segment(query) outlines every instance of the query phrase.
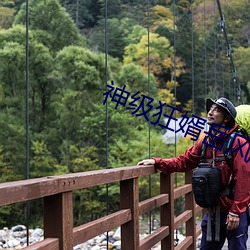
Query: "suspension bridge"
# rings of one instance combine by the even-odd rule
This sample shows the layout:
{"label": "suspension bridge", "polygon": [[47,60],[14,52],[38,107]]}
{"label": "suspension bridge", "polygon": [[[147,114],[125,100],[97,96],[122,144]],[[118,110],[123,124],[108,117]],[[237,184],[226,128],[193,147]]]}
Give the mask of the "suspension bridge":
{"label": "suspension bridge", "polygon": [[[117,227],[121,227],[121,250],[147,250],[153,248],[156,244],[160,244],[162,250],[172,250],[197,249],[197,240],[201,234],[201,227],[198,219],[207,211],[196,204],[193,197],[191,181],[192,173],[187,171],[184,177],[185,183],[181,186],[175,187],[175,174],[166,175],[157,172],[154,166],[127,166],[110,169],[108,161],[108,135],[108,104],[106,108],[106,169],[38,178],[29,178],[29,77],[29,63],[28,58],[29,48],[28,19],[29,12],[27,0],[26,9],[26,26],[27,30],[26,37],[26,99],[26,179],[17,181],[0,183],[0,206],[25,203],[42,198],[43,212],[44,240],[28,246],[22,249],[29,250],[71,250],[77,245],[87,241],[101,234],[106,234]],[[108,211],[106,215],[90,222],[74,227],[74,212],[73,192],[79,190],[111,184],[112,183],[119,183],[120,209],[112,213]],[[233,93],[238,102],[242,104],[242,96],[240,82],[237,75],[231,47],[229,42],[225,20],[219,0],[216,0],[220,16],[219,25],[225,40],[232,78],[234,86]],[[140,217],[155,210],[159,209],[160,216],[159,227],[152,231],[147,237],[140,239],[139,235],[140,229]],[[140,200],[139,185],[139,178],[148,177],[150,190],[152,184],[150,178],[155,175],[160,185],[160,191],[156,196],[152,196],[145,200]],[[184,211],[177,216],[175,214],[175,202],[179,197],[183,197]],[[195,93],[194,72],[193,62],[194,52],[194,43],[192,38],[192,97],[194,106]],[[176,245],[176,230],[181,227],[185,228],[184,239]],[[106,51],[105,56],[106,70],[108,67],[108,49],[107,32],[105,32],[105,41]],[[175,84],[174,91],[176,97],[176,55],[174,50],[174,68],[173,79]],[[148,46],[148,79],[150,79],[150,46]],[[150,40],[150,15],[148,15],[148,44]],[[150,126],[148,127],[149,143],[148,154],[151,158],[150,139]],[[207,91],[206,84],[206,70],[204,65],[204,76],[205,92]],[[206,64],[206,40],[204,46],[204,64]],[[105,78],[107,84],[109,77],[107,69]],[[150,95],[150,80],[148,80],[148,92]],[[148,1],[148,13],[150,13],[150,1]],[[106,15],[107,13],[107,1],[105,1]],[[105,30],[109,30],[107,24],[105,22]],[[228,248],[226,242],[223,250]],[[176,137],[173,143],[177,145]],[[250,244],[248,240],[248,247],[250,250]]]}
{"label": "suspension bridge", "polygon": [[[121,227],[121,249],[138,250],[149,249],[159,242],[161,242],[161,249],[196,249],[196,240],[201,232],[201,228],[197,226],[196,215],[202,209],[195,204],[190,183],[191,173],[187,173],[185,178],[186,184],[178,188],[174,189],[174,174],[167,175],[159,174],[160,188],[160,193],[156,196],[139,202],[139,192],[138,177],[147,176],[158,174],[153,166],[132,166],[120,168],[94,171],[32,179],[0,184],[0,206],[38,199],[43,199],[44,220],[44,240],[23,248],[26,250],[54,250],[58,249],[65,250],[72,250],[74,246],[117,227]],[[120,210],[85,224],[73,228],[73,214],[72,191],[111,183],[118,182],[120,187]],[[160,208],[160,227],[143,240],[139,240],[139,217],[144,214],[156,208]],[[174,200],[181,196],[185,196],[185,211],[177,217],[174,216]],[[175,229],[178,228],[185,223],[186,231],[185,239],[174,248],[175,244]]]}
{"label": "suspension bridge", "polygon": [[[75,246],[116,228],[121,226],[121,249],[128,250],[147,250],[160,243],[162,250],[166,250],[173,249],[177,250],[192,249],[197,249],[197,239],[201,233],[201,228],[199,223],[197,223],[197,214],[206,212],[195,203],[192,191],[191,178],[192,172],[185,173],[185,184],[177,188],[174,188],[174,174],[165,175],[157,172],[154,166],[129,166],[114,169],[101,170],[31,179],[0,184],[0,206],[30,201],[37,199],[43,199],[43,204],[44,240],[30,245],[22,249],[29,250],[71,250]],[[120,188],[120,210],[73,228],[73,208],[72,195],[73,191],[112,183],[118,181]],[[139,202],[139,188],[138,177],[159,174],[160,190],[159,194]],[[139,217],[155,209],[160,208],[160,226],[145,238],[140,241],[139,234],[140,228]],[[176,217],[174,214],[174,201],[182,196],[184,197],[185,211]],[[185,238],[176,246],[175,230],[182,226],[185,226]],[[248,240],[248,249],[250,249],[250,243]],[[227,242],[223,249],[227,249]]]}

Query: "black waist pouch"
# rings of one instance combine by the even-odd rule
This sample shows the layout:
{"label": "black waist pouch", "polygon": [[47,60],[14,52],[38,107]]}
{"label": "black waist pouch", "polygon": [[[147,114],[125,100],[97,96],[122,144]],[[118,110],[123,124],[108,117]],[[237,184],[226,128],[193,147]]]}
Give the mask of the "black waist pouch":
{"label": "black waist pouch", "polygon": [[196,203],[200,206],[204,208],[212,207],[216,206],[219,202],[219,200],[221,193],[221,170],[217,168],[212,166],[212,164],[208,163],[200,163],[198,167],[193,173],[192,179],[192,183],[193,191]]}

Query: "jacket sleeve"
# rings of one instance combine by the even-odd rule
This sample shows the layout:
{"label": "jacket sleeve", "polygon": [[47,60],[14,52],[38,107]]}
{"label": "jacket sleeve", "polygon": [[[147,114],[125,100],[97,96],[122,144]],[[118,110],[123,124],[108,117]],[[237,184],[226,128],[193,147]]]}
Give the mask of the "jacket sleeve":
{"label": "jacket sleeve", "polygon": [[189,171],[197,167],[200,161],[201,150],[202,146],[202,140],[201,140],[189,148],[181,155],[177,157],[168,159],[165,159],[154,157],[155,163],[156,168],[160,170],[162,172],[166,174],[167,174],[175,172],[184,172]]}
{"label": "jacket sleeve", "polygon": [[[237,137],[233,146],[232,151],[234,161],[233,162],[233,176],[235,185],[234,188],[234,200],[229,211],[235,213],[240,215],[241,214],[245,211],[250,200],[250,147],[250,143],[245,143],[246,142],[246,140],[240,137]],[[244,143],[246,144],[243,146]]]}

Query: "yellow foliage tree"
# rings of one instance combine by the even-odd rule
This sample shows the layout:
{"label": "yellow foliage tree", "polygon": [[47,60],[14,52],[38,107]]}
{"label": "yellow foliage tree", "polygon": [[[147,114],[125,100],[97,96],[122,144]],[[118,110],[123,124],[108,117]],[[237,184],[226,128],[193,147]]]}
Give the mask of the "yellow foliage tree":
{"label": "yellow foliage tree", "polygon": [[11,27],[14,17],[14,12],[16,11],[12,8],[2,7],[0,7],[0,29],[6,29]]}
{"label": "yellow foliage tree", "polygon": [[[173,52],[173,48],[170,44],[169,40],[167,38],[159,36],[159,34],[153,33],[149,33],[149,43],[148,40],[148,36],[146,35],[142,36],[139,43],[135,44],[130,44],[125,48],[125,52],[124,61],[125,64],[133,62],[142,66],[145,72],[147,72],[149,66],[151,72],[157,77],[166,73],[173,75],[174,67],[175,65],[175,73],[178,77],[180,73],[184,72],[184,64],[180,58],[176,58],[176,62],[174,66]],[[149,56],[149,63],[148,60],[148,54]],[[148,52],[148,46],[150,47]],[[160,82],[159,78],[158,80],[159,84]]]}
{"label": "yellow foliage tree", "polygon": [[[165,104],[174,105],[178,105],[181,103],[176,101],[176,100],[173,92],[174,88],[179,86],[178,82],[171,81],[167,81],[166,84],[166,88],[163,88],[158,91],[158,95],[161,101],[167,103]],[[177,116],[179,116],[178,112],[177,111]]]}
{"label": "yellow foliage tree", "polygon": [[175,29],[174,28],[173,16],[173,12],[168,8],[160,5],[155,5],[157,6],[152,7],[150,14],[150,20],[151,24],[150,27],[152,32],[156,30],[156,28],[160,26],[164,26],[171,30]]}
{"label": "yellow foliage tree", "polygon": [[[138,64],[142,67],[145,73],[147,73],[149,68],[151,73],[156,77],[156,83],[160,90],[159,89],[158,95],[161,101],[169,104],[173,104],[175,100],[174,94],[170,92],[173,91],[175,86],[178,86],[178,82],[174,81],[175,76],[179,76],[184,70],[184,64],[180,58],[176,58],[174,63],[173,48],[168,39],[164,37],[159,36],[159,34],[153,33],[149,33],[149,42],[147,35],[142,36],[138,44],[129,44],[125,49],[124,63],[127,64],[131,63]],[[170,79],[166,81],[166,76]],[[148,52],[148,46],[150,47]]]}
{"label": "yellow foliage tree", "polygon": [[240,48],[236,48],[235,51],[234,55],[235,57],[235,62],[237,69],[239,75],[241,76],[241,80],[245,82],[248,82],[250,78],[250,70],[249,72],[250,64],[249,58],[250,56],[250,48],[238,47]]}

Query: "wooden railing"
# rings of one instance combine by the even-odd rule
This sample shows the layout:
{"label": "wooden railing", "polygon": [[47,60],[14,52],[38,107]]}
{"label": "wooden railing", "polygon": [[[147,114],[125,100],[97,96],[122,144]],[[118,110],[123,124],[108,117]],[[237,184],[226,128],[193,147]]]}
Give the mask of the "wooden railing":
{"label": "wooden railing", "polygon": [[[200,235],[201,231],[200,227],[196,226],[196,214],[201,210],[194,202],[190,181],[191,177],[191,173],[185,173],[186,184],[178,188],[174,189],[174,185],[173,174],[167,175],[160,173],[160,194],[143,201],[139,203],[139,193],[138,178],[142,176],[147,176],[155,174],[157,170],[152,166],[132,166],[105,170],[101,170],[85,172],[25,180],[0,184],[0,206],[17,203],[40,198],[43,198],[44,210],[44,240],[26,247],[22,249],[29,250],[72,250],[75,245],[85,242],[94,237],[120,226],[121,228],[121,250],[147,250],[161,241],[161,250],[178,249],[196,249],[196,238]],[[119,181],[120,185],[120,210],[116,212],[77,227],[73,228],[73,212],[72,191],[110,183]],[[146,238],[139,240],[139,216],[156,208],[160,206],[160,227]],[[174,218],[174,200],[183,195],[185,196],[185,212]],[[174,248],[174,230],[178,228],[185,223],[186,228],[186,238]]]}

